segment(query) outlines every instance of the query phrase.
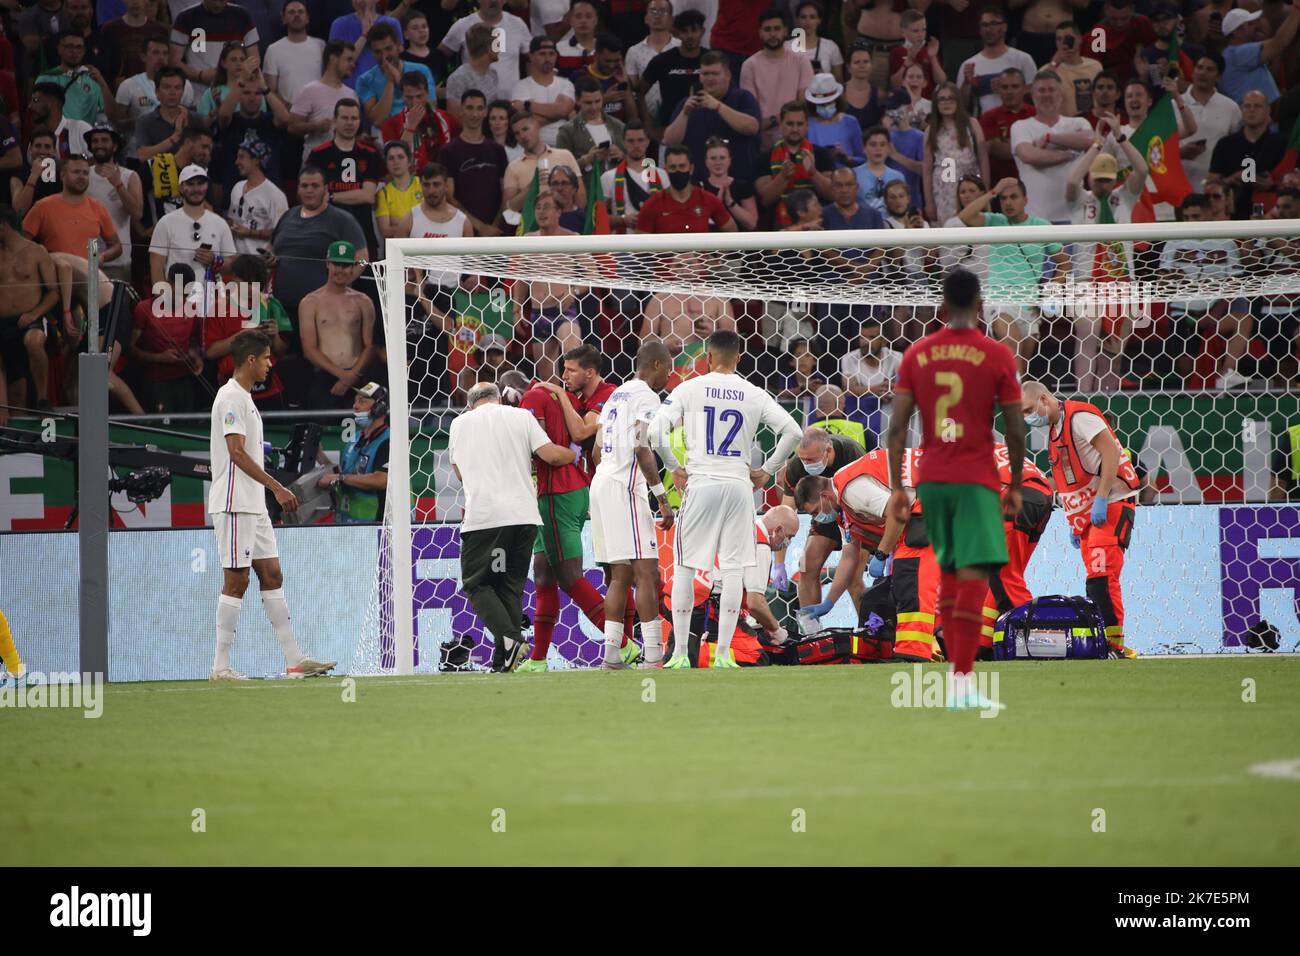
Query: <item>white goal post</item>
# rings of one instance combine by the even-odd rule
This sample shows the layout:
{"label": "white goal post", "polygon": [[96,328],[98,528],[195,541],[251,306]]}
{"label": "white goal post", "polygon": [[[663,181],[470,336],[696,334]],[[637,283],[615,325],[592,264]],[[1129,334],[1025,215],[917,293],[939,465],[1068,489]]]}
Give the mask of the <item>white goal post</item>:
{"label": "white goal post", "polygon": [[[940,281],[945,267],[1017,250],[1050,250],[1060,243],[1072,258],[1117,243],[1129,256],[1128,277],[1103,286],[1074,264],[1027,295],[1023,282],[1000,285],[1007,272],[985,266],[985,303],[1008,302],[1041,316],[1127,313],[1130,320],[1150,319],[1150,306],[1193,301],[1258,303],[1275,299],[1300,303],[1300,220],[879,230],[432,239],[388,239],[384,260],[371,264],[382,296],[391,425],[386,515],[379,535],[380,571],[375,610],[366,624],[386,632],[379,658],[373,634],[363,638],[353,672],[409,674],[416,668],[411,560],[414,533],[423,522],[411,506],[413,468],[411,379],[413,330],[405,278],[416,268],[431,276],[454,275],[612,289],[644,296],[709,297],[839,307],[934,309],[941,302]],[[1201,272],[1133,269],[1133,246],[1157,250],[1190,242],[1236,244],[1238,259]],[[447,372],[447,416],[454,414],[455,377]],[[889,343],[900,351],[910,342],[896,335]],[[856,342],[857,328],[846,326],[841,335]],[[437,657],[430,646],[421,653],[424,664]],[[1295,260],[1294,272],[1275,264]],[[1166,486],[1159,500],[1171,500]]]}

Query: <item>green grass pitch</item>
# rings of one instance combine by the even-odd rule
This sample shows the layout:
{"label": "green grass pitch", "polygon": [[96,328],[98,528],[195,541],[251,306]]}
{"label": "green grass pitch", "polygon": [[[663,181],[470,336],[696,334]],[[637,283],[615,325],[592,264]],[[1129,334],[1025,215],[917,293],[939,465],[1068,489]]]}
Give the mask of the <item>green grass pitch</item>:
{"label": "green grass pitch", "polygon": [[[1248,772],[1257,763],[1300,758],[1300,659],[1233,656],[1227,659],[997,664],[1005,713],[998,717],[891,706],[893,666],[774,668],[736,672],[575,672],[540,675],[459,675],[357,680],[355,702],[344,702],[344,681],[111,685],[97,721],[70,710],[5,710],[3,756],[3,861],[10,864],[902,864],[1240,865],[1300,863],[1300,779],[1265,778]],[[193,832],[194,810],[204,810],[206,832]],[[1243,702],[1245,680],[1253,681],[1255,702]]]}

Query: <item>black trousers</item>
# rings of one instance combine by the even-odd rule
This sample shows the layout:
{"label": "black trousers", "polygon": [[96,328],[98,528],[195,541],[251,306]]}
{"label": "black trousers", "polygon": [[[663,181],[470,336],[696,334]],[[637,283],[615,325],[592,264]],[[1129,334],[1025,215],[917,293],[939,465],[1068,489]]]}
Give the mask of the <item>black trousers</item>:
{"label": "black trousers", "polygon": [[505,526],[461,533],[461,568],[463,588],[481,622],[493,636],[495,645],[493,663],[499,664],[504,654],[504,639],[520,640],[523,621],[522,594],[530,565],[538,529],[534,524]]}

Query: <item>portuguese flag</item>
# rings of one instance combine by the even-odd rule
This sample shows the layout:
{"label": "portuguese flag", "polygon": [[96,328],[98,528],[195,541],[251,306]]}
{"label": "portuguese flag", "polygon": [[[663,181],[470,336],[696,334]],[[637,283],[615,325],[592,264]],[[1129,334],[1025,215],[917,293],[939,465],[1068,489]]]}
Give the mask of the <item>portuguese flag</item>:
{"label": "portuguese flag", "polygon": [[1154,207],[1160,203],[1168,203],[1177,208],[1186,196],[1193,191],[1181,161],[1179,146],[1180,138],[1177,117],[1172,98],[1166,94],[1153,107],[1147,118],[1134,132],[1131,138],[1134,145],[1145,157],[1148,167],[1148,182],[1133,211],[1132,222],[1155,222]]}
{"label": "portuguese flag", "polygon": [[1286,174],[1297,166],[1297,162],[1300,157],[1300,117],[1298,117],[1291,131],[1286,150],[1281,160],[1271,173],[1276,184]]}
{"label": "portuguese flag", "polygon": [[521,213],[521,219],[515,235],[521,236],[537,229],[534,209],[540,190],[540,170],[535,170],[533,179],[525,198]]}
{"label": "portuguese flag", "polygon": [[593,163],[587,189],[587,206],[582,235],[606,235],[611,233],[608,210],[601,184],[601,163]]}

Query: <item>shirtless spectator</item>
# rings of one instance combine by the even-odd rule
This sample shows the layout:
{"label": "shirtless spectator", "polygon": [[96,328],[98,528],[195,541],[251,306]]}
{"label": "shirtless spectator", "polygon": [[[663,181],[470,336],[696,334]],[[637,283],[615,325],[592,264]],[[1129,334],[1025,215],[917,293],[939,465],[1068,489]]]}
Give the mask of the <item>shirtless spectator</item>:
{"label": "shirtless spectator", "polygon": [[[526,315],[531,329],[531,349],[538,380],[544,382],[556,379],[559,356],[583,343],[584,321],[579,309],[579,298],[588,292],[585,287],[540,281],[517,279],[512,288],[512,297],[522,315]],[[560,209],[555,197],[548,191],[537,198],[534,211],[538,228],[527,235],[534,236],[560,236],[577,234],[559,225]]]}
{"label": "shirtless spectator", "polygon": [[[25,238],[20,231],[17,214],[10,207],[0,207],[0,381],[8,390],[0,392],[2,404],[27,406],[27,382],[29,375],[35,388],[36,406],[40,410],[51,407],[48,397],[48,360],[45,349],[47,336],[58,319],[58,292],[54,264],[48,252],[36,243]],[[6,424],[9,414],[8,409],[0,407],[0,424]]]}
{"label": "shirtless spectator", "polygon": [[366,295],[350,287],[357,275],[355,246],[344,239],[331,242],[326,256],[328,275],[325,285],[304,297],[299,306],[299,328],[304,356],[316,368],[307,394],[309,407],[315,409],[348,407],[352,404],[351,389],[364,381],[367,369],[376,355],[373,339],[375,319],[374,306]]}
{"label": "shirtless spectator", "polygon": [[[558,165],[565,165],[581,178],[581,168],[570,150],[548,146],[541,137],[539,120],[532,113],[518,113],[511,117],[510,126],[524,152],[522,157],[509,163],[504,174],[503,197],[505,208],[518,212],[522,209],[537,169],[541,168],[539,192],[544,193],[550,190],[547,181],[550,169]],[[580,190],[579,203],[586,205],[585,188]]]}

